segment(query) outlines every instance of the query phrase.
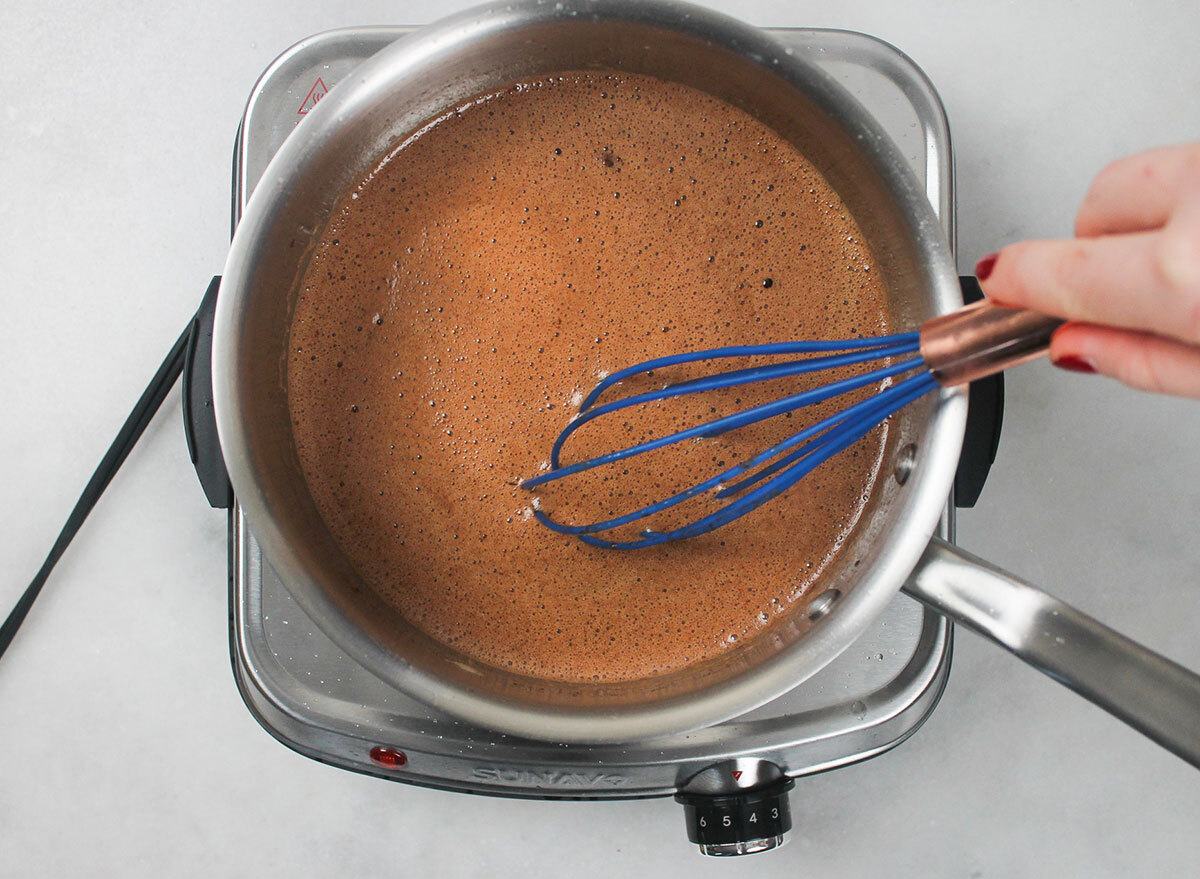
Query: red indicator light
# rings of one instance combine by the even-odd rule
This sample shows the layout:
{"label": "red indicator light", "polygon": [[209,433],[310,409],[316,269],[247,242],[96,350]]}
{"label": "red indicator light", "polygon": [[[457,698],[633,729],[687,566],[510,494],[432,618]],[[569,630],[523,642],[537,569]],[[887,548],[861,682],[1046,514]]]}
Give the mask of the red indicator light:
{"label": "red indicator light", "polygon": [[407,755],[403,752],[395,749],[379,746],[375,746],[369,753],[370,758],[375,764],[388,769],[395,769],[403,767],[407,764]]}

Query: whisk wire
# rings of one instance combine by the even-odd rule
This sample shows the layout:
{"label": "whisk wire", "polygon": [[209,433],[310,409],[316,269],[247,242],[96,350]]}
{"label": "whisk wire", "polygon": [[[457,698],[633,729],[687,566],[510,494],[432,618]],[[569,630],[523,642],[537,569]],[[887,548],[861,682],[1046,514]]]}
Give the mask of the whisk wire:
{"label": "whisk wire", "polygon": [[[560,455],[563,445],[573,432],[585,422],[582,416],[567,426],[555,441],[551,456],[551,470],[524,481],[523,486],[528,489],[581,472],[693,438],[716,436],[799,408],[803,408],[921,367],[924,361],[918,357],[802,392],[657,438],[565,466],[560,466]],[[598,408],[587,414],[593,418],[625,407],[628,401],[622,400]],[[631,401],[646,395],[636,395]]]}
{"label": "whisk wire", "polygon": [[795,451],[771,463],[737,483],[723,488],[716,494],[717,498],[731,497],[739,494],[751,485],[758,483],[803,457],[821,444],[838,439],[840,435],[853,432],[863,425],[875,426],[898,409],[896,400],[901,400],[898,406],[903,406],[925,393],[929,388],[926,374],[913,376],[869,399],[860,402],[849,408],[814,425],[823,436],[819,436]]}
{"label": "whisk wire", "polygon": [[[553,469],[559,469],[561,448],[573,433],[592,420],[622,409],[679,396],[727,388],[774,378],[793,376],[915,352],[919,347],[918,341],[853,352],[736,370],[671,384],[658,390],[641,393],[609,403],[579,415],[562,431],[552,447],[550,463]],[[703,433],[704,438],[718,433]]]}
{"label": "whisk wire", "polygon": [[737,357],[819,353],[885,347],[919,342],[919,333],[911,332],[886,336],[838,340],[804,340],[754,345],[732,346],[683,353],[656,358],[619,370],[602,379],[583,401],[580,406],[580,413],[587,412],[603,392],[614,384],[636,375],[674,366],[710,359]]}
{"label": "whisk wire", "polygon": [[766,478],[788,464],[811,453],[825,443],[838,438],[842,431],[852,430],[863,424],[873,425],[927,390],[923,383],[918,391],[913,392],[922,376],[914,376],[872,398],[857,403],[802,430],[752,458],[670,497],[615,518],[586,525],[568,525],[557,522],[540,509],[535,509],[535,515],[542,524],[559,533],[574,535],[595,533],[623,526],[667,509],[705,492],[720,488],[728,480],[749,472],[801,443],[805,444],[784,458],[755,473],[733,486],[720,490],[715,497],[722,498],[736,494],[750,485]]}
{"label": "whisk wire", "polygon": [[586,533],[578,535],[581,540],[591,545],[611,549],[637,549],[695,536],[711,531],[750,512],[781,494],[826,460],[861,439],[884,418],[938,386],[936,380],[926,372],[908,380],[890,390],[904,389],[904,393],[892,399],[885,412],[868,416],[864,413],[850,423],[844,423],[844,428],[829,432],[823,437],[797,461],[767,482],[717,511],[679,528],[664,532],[643,531],[637,540],[615,541],[597,537]]}

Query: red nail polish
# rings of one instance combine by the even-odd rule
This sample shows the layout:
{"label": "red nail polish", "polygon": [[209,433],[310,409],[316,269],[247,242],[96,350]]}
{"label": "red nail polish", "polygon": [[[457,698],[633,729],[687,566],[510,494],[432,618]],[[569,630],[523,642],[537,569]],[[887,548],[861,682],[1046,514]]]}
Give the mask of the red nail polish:
{"label": "red nail polish", "polygon": [[1097,370],[1091,363],[1083,358],[1072,355],[1068,355],[1059,358],[1052,361],[1054,366],[1065,370],[1087,374],[1094,374]]}
{"label": "red nail polish", "polygon": [[985,256],[978,261],[975,267],[975,275],[980,282],[986,281],[992,273],[998,257],[998,253],[992,253]]}

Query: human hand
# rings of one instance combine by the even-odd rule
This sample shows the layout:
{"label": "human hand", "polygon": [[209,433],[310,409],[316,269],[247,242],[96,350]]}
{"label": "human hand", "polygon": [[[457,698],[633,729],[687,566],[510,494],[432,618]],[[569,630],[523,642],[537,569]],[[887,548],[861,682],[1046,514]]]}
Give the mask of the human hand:
{"label": "human hand", "polygon": [[1138,389],[1200,398],[1200,147],[1200,143],[1149,150],[1111,163],[1095,178],[1076,216],[1074,239],[1020,242],[981,259],[975,271],[988,298],[1005,305],[1026,308],[1069,319],[1052,337],[1050,361],[1065,369],[1106,374]]}

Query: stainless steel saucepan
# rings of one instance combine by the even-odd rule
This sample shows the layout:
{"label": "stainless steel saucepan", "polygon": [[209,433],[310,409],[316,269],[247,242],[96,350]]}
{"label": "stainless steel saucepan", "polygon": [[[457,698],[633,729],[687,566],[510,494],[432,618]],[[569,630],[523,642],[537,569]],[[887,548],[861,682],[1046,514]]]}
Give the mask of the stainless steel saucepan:
{"label": "stainless steel saucepan", "polygon": [[577,684],[530,678],[479,663],[415,629],[367,588],[322,521],[299,466],[287,405],[285,375],[289,320],[311,246],[343,197],[394,145],[444,111],[518,79],[573,69],[607,69],[647,74],[698,88],[743,109],[795,144],[835,187],[867,236],[890,293],[897,324],[913,326],[963,304],[957,274],[945,234],[904,160],[872,117],[828,75],[755,28],[689,4],[630,0],[566,0],[489,5],[445,20],[390,46],[360,67],[311,111],[271,161],[237,228],[221,285],[213,344],[214,397],[219,434],[232,483],[254,532],[298,603],[337,644],[380,678],[431,706],[480,725],[528,737],[568,742],[626,742],[703,727],[746,712],[806,680],[853,642],[901,589],[1005,647],[1187,759],[1200,766],[1200,678],[1035,589],[932,535],[951,491],[963,437],[967,401],[961,391],[944,391],[895,415],[887,443],[888,477],[878,479],[850,545],[809,596],[762,633],[715,659],[668,675],[617,684]]}

